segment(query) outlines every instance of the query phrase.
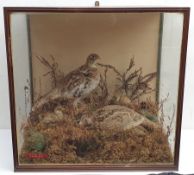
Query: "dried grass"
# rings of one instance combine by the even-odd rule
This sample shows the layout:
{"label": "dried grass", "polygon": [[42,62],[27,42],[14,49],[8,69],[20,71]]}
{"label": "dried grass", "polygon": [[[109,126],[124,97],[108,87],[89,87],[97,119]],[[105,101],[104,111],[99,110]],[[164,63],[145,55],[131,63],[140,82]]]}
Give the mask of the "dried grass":
{"label": "dried grass", "polygon": [[[163,133],[161,127],[154,127],[148,123],[144,123],[132,129],[120,132],[113,132],[109,130],[103,130],[97,127],[91,127],[81,126],[78,124],[77,117],[69,117],[65,116],[62,120],[54,122],[49,123],[45,123],[41,120],[33,125],[29,125],[25,128],[24,133],[28,133],[29,129],[40,133],[44,135],[45,141],[45,148],[40,151],[34,150],[31,148],[29,149],[30,138],[29,134],[24,134],[24,145],[21,152],[20,157],[20,162],[23,163],[152,163],[163,163],[172,162],[173,160],[169,146],[168,141],[167,135]],[[44,159],[36,159],[25,156],[29,151],[33,153],[39,153],[48,155],[48,157]],[[64,112],[68,109],[63,109]]]}

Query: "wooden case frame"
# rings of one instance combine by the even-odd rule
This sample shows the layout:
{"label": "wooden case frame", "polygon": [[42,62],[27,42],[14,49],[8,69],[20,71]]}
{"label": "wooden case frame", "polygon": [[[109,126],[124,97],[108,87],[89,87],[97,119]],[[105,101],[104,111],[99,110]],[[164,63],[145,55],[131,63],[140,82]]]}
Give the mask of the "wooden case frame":
{"label": "wooden case frame", "polygon": [[[188,8],[173,7],[167,8],[160,7],[154,8],[48,8],[38,7],[40,8],[34,7],[5,7],[4,10],[5,30],[7,51],[7,60],[9,81],[9,85],[11,117],[12,139],[13,147],[14,163],[14,167],[15,171],[63,171],[61,170],[70,171],[83,171],[90,170],[88,171],[101,170],[117,170],[115,171],[126,170],[178,170],[179,157],[180,137],[181,131],[182,109],[183,104],[184,84],[185,68],[186,56],[188,33],[189,21],[189,17],[190,9]],[[68,13],[84,12],[91,13],[103,13],[112,12],[116,13],[123,12],[133,12],[137,13],[148,12],[155,12],[182,13],[184,16],[183,32],[181,52],[180,68],[179,85],[177,114],[176,129],[175,153],[174,158],[174,163],[170,165],[166,164],[160,165],[154,164],[156,165],[150,165],[152,164],[147,165],[143,164],[133,165],[127,165],[129,166],[119,164],[109,165],[72,165],[20,165],[18,161],[17,143],[16,128],[15,98],[13,74],[12,54],[11,50],[10,29],[10,15],[16,12],[46,12],[53,13],[57,12]]]}

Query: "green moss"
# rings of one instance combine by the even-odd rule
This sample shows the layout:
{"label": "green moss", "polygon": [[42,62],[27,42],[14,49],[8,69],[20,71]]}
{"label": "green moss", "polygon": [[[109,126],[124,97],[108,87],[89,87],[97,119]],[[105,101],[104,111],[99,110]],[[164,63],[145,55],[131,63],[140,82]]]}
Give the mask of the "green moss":
{"label": "green moss", "polygon": [[25,141],[25,149],[31,151],[35,150],[36,151],[42,151],[45,147],[45,143],[46,145],[44,135],[37,131],[32,129],[30,129],[30,130],[26,132]]}
{"label": "green moss", "polygon": [[[168,137],[162,131],[160,127],[155,128],[147,123],[144,123],[129,130],[114,132],[110,130],[103,130],[97,127],[83,127],[78,124],[79,117],[70,116],[68,117],[64,117],[63,121],[58,122],[53,126],[44,124],[40,121],[34,125],[29,127],[24,130],[24,143],[20,155],[20,163],[63,163],[61,164],[69,163],[140,163],[165,163],[172,162],[173,158],[171,152],[168,142]],[[38,153],[47,155],[47,158],[31,158],[25,155],[27,153]]]}

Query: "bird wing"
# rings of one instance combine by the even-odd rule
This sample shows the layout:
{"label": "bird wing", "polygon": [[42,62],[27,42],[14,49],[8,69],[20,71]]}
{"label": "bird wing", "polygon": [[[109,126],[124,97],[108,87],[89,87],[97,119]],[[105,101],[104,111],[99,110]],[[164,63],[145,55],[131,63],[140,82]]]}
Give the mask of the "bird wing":
{"label": "bird wing", "polygon": [[64,86],[64,90],[70,91],[76,87],[82,84],[82,82],[83,84],[85,80],[84,69],[85,68],[81,67],[71,72],[66,75],[63,82]]}

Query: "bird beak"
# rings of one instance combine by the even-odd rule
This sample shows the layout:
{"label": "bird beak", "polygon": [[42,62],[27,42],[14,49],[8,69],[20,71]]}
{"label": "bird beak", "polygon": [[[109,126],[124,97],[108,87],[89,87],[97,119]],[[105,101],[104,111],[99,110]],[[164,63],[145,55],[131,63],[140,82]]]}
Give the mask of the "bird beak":
{"label": "bird beak", "polygon": [[97,57],[96,60],[96,65],[100,64],[99,63],[98,60],[102,59],[100,58],[102,57]]}
{"label": "bird beak", "polygon": [[95,60],[96,63],[99,59],[102,59],[100,57],[96,57]]}

